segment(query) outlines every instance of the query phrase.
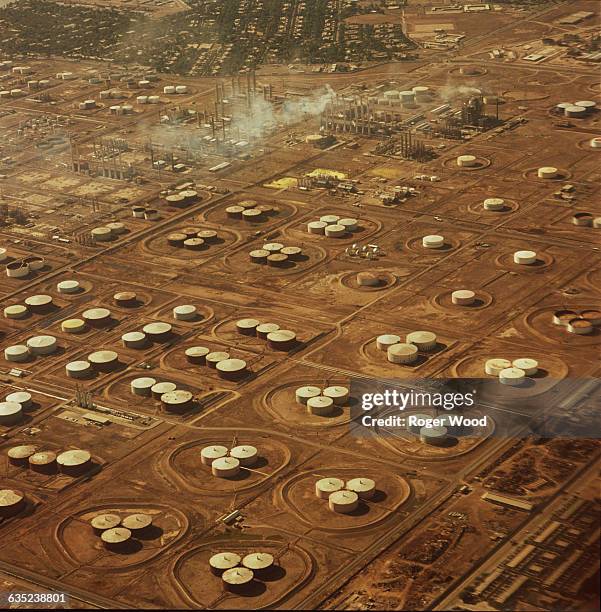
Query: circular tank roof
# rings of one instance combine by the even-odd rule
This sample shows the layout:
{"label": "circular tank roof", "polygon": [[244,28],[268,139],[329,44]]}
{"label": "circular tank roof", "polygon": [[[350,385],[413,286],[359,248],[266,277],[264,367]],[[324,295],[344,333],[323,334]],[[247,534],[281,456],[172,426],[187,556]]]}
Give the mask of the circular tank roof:
{"label": "circular tank roof", "polygon": [[122,522],[122,526],[130,530],[136,530],[143,529],[149,527],[152,523],[152,518],[149,514],[137,513],[128,516],[124,518]]}
{"label": "circular tank roof", "polygon": [[112,315],[109,309],[103,308],[93,308],[87,310],[83,312],[83,318],[91,320],[100,320],[108,318]]}
{"label": "circular tank roof", "polygon": [[434,438],[441,438],[447,436],[447,428],[443,426],[433,426],[431,427],[422,427],[420,430],[420,436],[436,439]]}
{"label": "circular tank roof", "polygon": [[131,532],[129,529],[122,527],[117,527],[106,530],[102,533],[101,538],[105,543],[112,544],[118,544],[123,543],[127,541],[131,538]]}
{"label": "circular tank roof", "polygon": [[91,455],[88,451],[82,450],[76,449],[78,450],[70,450],[63,452],[57,456],[56,460],[59,465],[70,467],[74,467],[83,465],[91,460]]}
{"label": "circular tank roof", "polygon": [[358,495],[353,491],[344,490],[340,490],[334,492],[330,494],[329,499],[331,502],[337,505],[351,505],[357,503],[358,499]]}
{"label": "circular tank roof", "polygon": [[22,405],[31,402],[32,398],[31,393],[24,391],[19,391],[17,392],[13,392],[6,396],[5,401],[10,402],[15,402]]}
{"label": "circular tank roof", "polygon": [[255,552],[257,553],[252,553],[245,556],[242,561],[243,566],[251,570],[260,570],[265,569],[273,565],[274,561],[274,557],[271,554],[262,552]]}
{"label": "circular tank roof", "polygon": [[35,453],[29,457],[29,463],[33,465],[43,466],[48,465],[56,461],[56,454],[51,451],[42,451]]}
{"label": "circular tank roof", "polygon": [[91,526],[96,529],[100,529],[104,530],[111,529],[118,527],[121,523],[121,519],[119,515],[108,513],[100,514],[92,518],[90,522]]}
{"label": "circular tank roof", "polygon": [[46,335],[42,335],[38,336],[35,336],[27,340],[27,346],[31,348],[46,348],[56,344],[56,338],[52,336]]}
{"label": "circular tank roof", "polygon": [[240,460],[249,459],[247,458],[255,457],[258,453],[257,449],[253,446],[249,445],[240,445],[235,447],[230,450],[230,456]]}
{"label": "circular tank roof", "polygon": [[223,552],[215,554],[210,557],[209,562],[210,566],[216,569],[222,570],[226,570],[231,569],[239,565],[241,561],[241,557],[237,554],[229,552]]}
{"label": "circular tank roof", "polygon": [[185,354],[186,356],[195,357],[200,357],[205,356],[210,353],[210,348],[199,346],[194,346],[186,349]]}
{"label": "circular tank roof", "polygon": [[8,457],[14,459],[26,459],[36,453],[37,447],[32,445],[21,445],[10,448],[7,452]]}
{"label": "circular tank roof", "polygon": [[126,291],[121,291],[123,292],[118,292],[114,294],[113,299],[118,302],[125,302],[132,301],[136,300],[137,296],[136,292]]}
{"label": "circular tank roof", "polygon": [[223,372],[239,372],[245,369],[247,364],[246,361],[239,359],[225,359],[218,362],[216,366],[216,370]]}
{"label": "circular tank roof", "polygon": [[24,499],[24,495],[19,491],[12,489],[2,489],[0,492],[0,507],[7,508],[15,506],[21,503]]}
{"label": "circular tank roof", "polygon": [[0,403],[0,417],[9,417],[18,414],[22,412],[22,408],[21,404],[16,402],[5,401]]}
{"label": "circular tank roof", "polygon": [[149,335],[160,335],[169,333],[172,329],[172,326],[170,324],[162,322],[155,322],[147,324],[143,328],[143,332]]}
{"label": "circular tank roof", "polygon": [[80,289],[80,283],[75,280],[65,280],[57,283],[57,289],[61,292],[74,292]]}
{"label": "circular tank roof", "polygon": [[90,363],[101,364],[111,363],[118,360],[118,353],[110,350],[101,350],[92,353],[88,355],[87,359]]}
{"label": "circular tank roof", "polygon": [[257,333],[259,333],[268,334],[279,330],[280,328],[281,327],[277,324],[273,323],[261,323],[263,324],[259,324],[256,328]]}
{"label": "circular tank roof", "polygon": [[82,372],[90,368],[90,362],[83,360],[79,360],[67,363],[66,369],[71,372]]}
{"label": "circular tank roof", "polygon": [[274,332],[269,333],[267,337],[268,340],[274,342],[289,342],[296,339],[296,333],[290,330],[279,330]]}
{"label": "circular tank roof", "polygon": [[240,463],[238,459],[230,456],[226,456],[224,457],[220,457],[215,459],[212,464],[212,467],[218,470],[230,470],[234,468],[239,467]]}
{"label": "circular tank roof", "polygon": [[206,360],[213,363],[219,363],[219,362],[224,360],[229,359],[229,353],[224,352],[220,351],[213,351],[215,352],[211,352],[206,355]]}
{"label": "circular tank roof", "polygon": [[248,330],[256,328],[261,323],[257,320],[252,318],[245,319],[241,319],[236,322],[236,327],[240,329]]}
{"label": "circular tank roof", "polygon": [[346,486],[347,489],[354,492],[359,494],[364,492],[368,492],[374,490],[376,485],[375,481],[371,479],[359,477],[347,481]]}
{"label": "circular tank roof", "polygon": [[345,485],[344,481],[338,478],[325,478],[320,480],[315,484],[320,491],[332,493],[343,489]]}
{"label": "circular tank roof", "polygon": [[156,394],[161,394],[161,395],[175,391],[177,387],[175,383],[164,381],[166,382],[159,382],[155,384],[151,387],[151,391]]}
{"label": "circular tank roof", "polygon": [[52,303],[52,298],[50,295],[40,294],[38,295],[34,295],[26,298],[24,303],[28,306],[37,307],[41,307],[46,306]]}
{"label": "circular tank roof", "polygon": [[227,447],[220,445],[211,445],[213,446],[204,447],[201,451],[201,456],[210,459],[216,459],[227,456],[228,451]]}
{"label": "circular tank roof", "polygon": [[248,583],[252,581],[254,576],[253,571],[245,567],[235,567],[227,570],[222,574],[222,579],[225,583],[233,585],[243,585]]}
{"label": "circular tank roof", "polygon": [[433,332],[425,331],[417,331],[407,334],[406,340],[409,344],[414,342],[419,343],[428,343],[436,341],[436,336]]}
{"label": "circular tank roof", "polygon": [[161,402],[171,405],[180,405],[185,404],[189,402],[193,399],[193,395],[191,392],[183,390],[172,390],[174,391],[169,391],[161,395]]}

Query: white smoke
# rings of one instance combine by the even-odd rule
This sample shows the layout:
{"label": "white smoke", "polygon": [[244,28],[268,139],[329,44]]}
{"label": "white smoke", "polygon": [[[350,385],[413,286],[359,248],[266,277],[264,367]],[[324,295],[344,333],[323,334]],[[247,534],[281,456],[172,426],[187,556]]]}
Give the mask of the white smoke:
{"label": "white smoke", "polygon": [[464,99],[473,96],[481,95],[482,91],[476,87],[464,85],[455,85],[447,84],[438,90],[439,95],[443,101],[447,102],[459,99]]}
{"label": "white smoke", "polygon": [[336,95],[330,86],[326,85],[322,90],[310,96],[296,99],[286,99],[280,107],[260,97],[254,97],[251,106],[243,111],[238,110],[232,120],[232,126],[240,130],[240,134],[248,138],[257,139],[267,135],[274,128],[294,125],[320,115],[324,110],[326,106]]}
{"label": "white smoke", "polygon": [[[254,142],[268,136],[276,130],[304,122],[320,115],[328,104],[336,95],[331,86],[327,86],[309,96],[287,99],[280,105],[271,102],[258,95],[252,98],[250,106],[246,106],[246,101],[240,99],[232,111],[231,121],[227,128],[227,134],[230,139],[246,139]],[[186,124],[175,121],[152,126],[146,129],[146,141],[172,150],[191,149],[198,149],[203,147],[202,139],[206,132],[206,128],[199,132],[196,127],[196,122]],[[215,134],[220,138],[222,133],[220,123],[216,123]]]}

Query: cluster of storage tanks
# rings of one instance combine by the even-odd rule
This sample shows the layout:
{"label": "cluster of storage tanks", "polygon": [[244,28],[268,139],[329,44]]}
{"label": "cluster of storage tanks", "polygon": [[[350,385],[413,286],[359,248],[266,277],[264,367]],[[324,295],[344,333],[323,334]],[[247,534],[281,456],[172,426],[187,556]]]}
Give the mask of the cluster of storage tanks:
{"label": "cluster of storage tanks", "polygon": [[110,105],[109,110],[110,114],[115,115],[130,115],[134,113],[134,107],[130,104],[123,104],[121,105]]}
{"label": "cluster of storage tanks", "polygon": [[296,262],[300,260],[303,255],[301,247],[295,246],[287,246],[282,243],[276,242],[264,243],[260,249],[255,249],[249,252],[249,257],[251,262],[257,264],[265,264],[274,267],[283,267],[290,262]]}
{"label": "cluster of storage tanks", "polygon": [[8,459],[10,464],[18,467],[27,468],[39,474],[51,475],[58,472],[71,476],[77,477],[89,471],[92,466],[92,456],[87,450],[77,449],[66,450],[59,453],[47,450],[40,450],[36,445],[21,445],[10,448],[7,452]]}
{"label": "cluster of storage tanks", "polygon": [[100,226],[92,229],[90,233],[91,237],[94,242],[105,242],[114,240],[128,232],[128,229],[124,223],[120,222],[110,222],[103,226]]}
{"label": "cluster of storage tanks", "polygon": [[349,388],[340,385],[330,386],[323,389],[313,385],[307,385],[296,389],[295,394],[296,402],[301,405],[306,406],[308,413],[317,416],[330,416],[336,409],[336,407],[347,405],[349,400]]}
{"label": "cluster of storage tanks", "polygon": [[66,374],[69,378],[78,379],[87,379],[97,374],[114,372],[120,366],[119,355],[116,351],[108,350],[97,350],[87,355],[86,359],[68,362],[65,367]]}
{"label": "cluster of storage tanks", "polygon": [[[172,338],[173,328],[171,324],[163,321],[149,322],[143,326],[142,330],[127,332],[121,336],[121,342],[125,348],[134,349],[142,349],[146,348],[152,343],[162,343],[167,341]],[[130,292],[127,292],[126,299]],[[120,298],[122,294],[118,294]]]}
{"label": "cluster of storage tanks", "polygon": [[130,384],[130,390],[132,394],[141,397],[151,397],[155,400],[160,402],[164,410],[173,413],[180,413],[190,409],[193,405],[194,399],[193,393],[189,391],[177,388],[177,384],[170,381],[158,381],[155,377],[139,377],[132,380]]}
{"label": "cluster of storage tanks", "polygon": [[238,333],[247,336],[256,337],[267,341],[269,347],[276,350],[287,351],[294,347],[297,343],[297,334],[291,330],[281,329],[278,324],[269,322],[264,323],[254,318],[240,319],[236,323],[236,329]]}
{"label": "cluster of storage tanks", "polygon": [[399,107],[414,108],[417,104],[424,103],[428,103],[432,97],[432,93],[429,87],[423,86],[416,86],[411,89],[401,91],[397,90],[387,90],[383,92],[382,96],[369,96],[368,103],[374,105]]}
{"label": "cluster of storage tanks", "polygon": [[201,464],[211,467],[211,472],[215,477],[222,478],[234,478],[239,474],[241,469],[248,469],[255,465],[259,459],[258,451],[256,447],[249,445],[238,445],[229,449],[225,446],[221,445],[211,445],[201,449]]}
{"label": "cluster of storage tanks", "polygon": [[266,221],[267,217],[278,212],[274,206],[267,204],[260,204],[253,200],[243,200],[234,205],[228,206],[225,210],[227,217],[231,219],[240,220],[252,223],[256,223]]}
{"label": "cluster of storage tanks", "polygon": [[407,334],[405,338],[405,342],[401,342],[401,337],[395,334],[385,334],[381,335],[376,338],[376,349],[387,352],[387,360],[392,363],[399,364],[410,364],[416,362],[419,358],[419,352],[429,352],[435,349],[437,345],[437,336],[433,332],[427,331],[415,331]]}
{"label": "cluster of storage tanks", "polygon": [[158,104],[160,101],[160,96],[156,95],[140,95],[136,97],[136,102],[139,104]]}
{"label": "cluster of storage tanks", "polygon": [[553,323],[564,328],[571,333],[581,335],[591,334],[595,329],[599,329],[601,325],[601,311],[596,309],[589,309],[578,311],[567,309],[554,311],[553,318]]}
{"label": "cluster of storage tanks", "polygon": [[158,209],[137,205],[132,207],[132,217],[140,219],[145,219],[151,221],[155,221],[160,219],[160,212]]}
{"label": "cluster of storage tanks", "polygon": [[484,369],[486,374],[492,376],[496,376],[501,384],[512,386],[520,386],[527,378],[537,374],[539,367],[538,361],[534,359],[526,357],[522,357],[511,361],[504,358],[493,358],[486,361]]}
{"label": "cluster of storage tanks", "polygon": [[566,117],[573,118],[582,118],[593,112],[596,108],[596,102],[589,100],[583,100],[572,103],[568,102],[562,102],[556,105],[555,110]]}
{"label": "cluster of storage tanks", "polygon": [[187,85],[167,85],[163,87],[163,93],[167,95],[181,94],[185,94],[189,93]]}
{"label": "cluster of storage tanks", "polygon": [[31,394],[26,391],[19,391],[8,394],[4,400],[5,401],[0,402],[0,425],[5,426],[12,426],[21,422],[24,416],[24,411],[31,407],[33,402]]}
{"label": "cluster of storage tanks", "polygon": [[215,575],[221,577],[223,588],[229,592],[238,593],[245,593],[254,580],[259,580],[270,577],[276,562],[274,556],[266,552],[255,552],[242,556],[233,552],[221,552],[210,556],[209,563],[210,571]]}
{"label": "cluster of storage tanks", "polygon": [[184,189],[176,192],[168,192],[164,194],[165,203],[176,208],[185,208],[198,200],[198,191],[191,189]]}
{"label": "cluster of storage tanks", "polygon": [[123,518],[119,515],[115,513],[103,513],[95,516],[90,520],[90,524],[95,534],[100,538],[107,549],[117,552],[126,549],[128,544],[135,538],[143,539],[151,532],[153,520],[152,516],[148,514],[142,513],[129,514]]}
{"label": "cluster of storage tanks", "polygon": [[6,90],[0,90],[0,99],[12,98],[19,97],[25,94],[26,92],[21,88],[12,88],[14,89]]}
{"label": "cluster of storage tanks", "polygon": [[248,373],[248,366],[245,360],[231,357],[230,353],[223,351],[213,351],[207,347],[203,346],[193,346],[185,349],[185,355],[188,362],[194,365],[201,365],[216,370],[221,379],[233,381],[237,381],[245,377]]}
{"label": "cluster of storage tanks", "polygon": [[318,480],[315,485],[315,493],[318,498],[323,500],[327,500],[329,508],[332,512],[343,514],[347,514],[356,510],[361,500],[368,500],[373,498],[376,493],[376,485],[375,481],[369,478],[359,477],[346,481],[338,478],[329,477]]}
{"label": "cluster of storage tanks", "polygon": [[33,357],[41,357],[50,355],[54,353],[58,350],[58,342],[56,337],[49,335],[37,335],[29,338],[25,344],[20,344],[8,346],[4,350],[4,358],[10,362],[22,362],[27,361]]}
{"label": "cluster of storage tanks", "polygon": [[5,263],[5,271],[7,276],[11,278],[23,278],[27,276],[32,272],[41,270],[46,264],[44,257],[35,255],[36,256],[28,256],[20,258],[16,258],[11,261],[9,259],[8,249],[4,248],[0,248],[0,263]]}
{"label": "cluster of storage tanks", "polygon": [[307,229],[308,233],[313,234],[324,235],[328,237],[338,238],[348,236],[348,234],[356,231],[358,227],[358,220],[354,218],[341,218],[340,216],[332,214],[320,216],[319,220],[310,221],[307,225]]}
{"label": "cluster of storage tanks", "polygon": [[170,247],[182,248],[190,250],[201,250],[217,243],[220,239],[217,231],[210,229],[206,229],[202,230],[197,227],[184,227],[168,235],[167,240]]}
{"label": "cluster of storage tanks", "polygon": [[46,314],[52,311],[53,305],[53,299],[50,295],[42,294],[37,294],[26,297],[23,304],[13,304],[4,308],[4,317],[10,319],[22,319],[32,314]]}

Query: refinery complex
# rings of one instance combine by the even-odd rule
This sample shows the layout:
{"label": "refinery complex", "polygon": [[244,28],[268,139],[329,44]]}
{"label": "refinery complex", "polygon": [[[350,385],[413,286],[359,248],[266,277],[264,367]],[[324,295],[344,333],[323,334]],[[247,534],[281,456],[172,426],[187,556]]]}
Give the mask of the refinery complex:
{"label": "refinery complex", "polygon": [[0,0],[0,608],[54,609],[568,611],[599,611],[601,416],[601,10],[593,0],[450,1],[276,0]]}

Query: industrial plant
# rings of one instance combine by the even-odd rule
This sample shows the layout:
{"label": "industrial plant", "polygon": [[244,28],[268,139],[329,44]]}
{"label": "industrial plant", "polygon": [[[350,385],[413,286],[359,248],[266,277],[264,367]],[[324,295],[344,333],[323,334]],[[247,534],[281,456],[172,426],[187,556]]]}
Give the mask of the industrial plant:
{"label": "industrial plant", "polygon": [[0,0],[0,603],[4,609],[357,610],[524,611],[599,610],[601,479],[601,10],[593,0],[401,1]]}

